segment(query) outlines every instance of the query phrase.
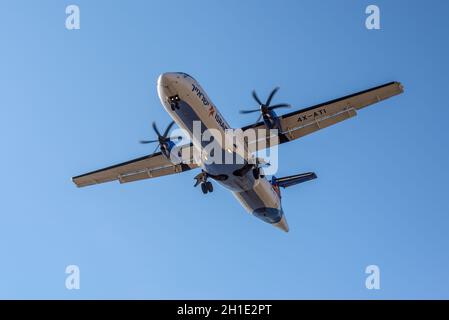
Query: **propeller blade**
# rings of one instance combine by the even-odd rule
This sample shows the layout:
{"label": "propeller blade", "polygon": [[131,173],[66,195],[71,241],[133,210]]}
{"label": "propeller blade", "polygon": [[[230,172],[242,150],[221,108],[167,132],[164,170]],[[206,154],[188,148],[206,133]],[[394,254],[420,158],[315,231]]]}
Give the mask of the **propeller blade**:
{"label": "propeller blade", "polygon": [[157,127],[155,122],[153,122],[152,125],[153,130],[155,131],[159,138],[160,136],[161,138],[161,135]]}
{"label": "propeller blade", "polygon": [[159,142],[158,140],[141,140],[140,143],[143,144],[148,144],[152,143]]}
{"label": "propeller blade", "polygon": [[267,109],[272,110],[280,108],[291,108],[291,105],[287,104],[277,104],[272,106],[271,106]]}
{"label": "propeller blade", "polygon": [[275,109],[282,108],[289,108],[292,106],[290,105],[285,103],[277,104],[270,106],[271,103],[274,96],[277,92],[279,89],[279,87],[275,87],[270,93],[265,104],[262,103],[255,90],[252,91],[252,95],[255,100],[259,103],[259,109],[241,110],[238,112],[241,114],[248,114],[252,113],[259,112],[261,113],[256,121],[252,127],[252,128],[256,127],[261,118],[265,116],[269,117],[271,116],[269,112]]}
{"label": "propeller blade", "polygon": [[252,128],[256,127],[259,122],[263,116],[263,114],[261,113],[253,125]]}
{"label": "propeller blade", "polygon": [[156,153],[156,151],[160,146],[160,144],[158,144],[154,150],[152,154]]}
{"label": "propeller blade", "polygon": [[277,87],[273,89],[268,98],[265,105],[268,106],[270,106],[271,101],[273,97],[279,89],[279,87]]}
{"label": "propeller blade", "polygon": [[252,94],[253,98],[256,100],[259,105],[263,105],[263,104],[257,95],[256,91],[254,90],[253,89]]}
{"label": "propeller blade", "polygon": [[260,112],[260,109],[254,109],[250,110],[240,110],[239,113],[242,114],[247,114],[256,112]]}
{"label": "propeller blade", "polygon": [[168,126],[164,132],[163,136],[166,137],[170,130],[174,124],[176,122],[172,121]]}

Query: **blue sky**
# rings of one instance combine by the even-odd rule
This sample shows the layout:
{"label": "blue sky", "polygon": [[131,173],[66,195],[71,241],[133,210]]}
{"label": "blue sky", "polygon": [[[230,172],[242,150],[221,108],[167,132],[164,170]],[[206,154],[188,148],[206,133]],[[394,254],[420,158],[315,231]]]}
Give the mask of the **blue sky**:
{"label": "blue sky", "polygon": [[[260,298],[275,299],[326,298],[388,299],[397,298],[449,298],[448,249],[449,206],[448,201],[448,87],[449,83],[447,1],[194,1],[0,1],[0,115],[1,166],[0,263],[0,298],[140,298],[158,299],[185,298]],[[247,214],[231,194],[221,187],[205,197],[193,184],[194,172],[124,185],[112,183],[78,190],[70,180],[72,176],[153,152],[153,148],[137,144],[138,140],[151,137],[150,121],[156,120],[161,127],[171,121],[156,96],[156,76],[165,71],[187,71],[200,82],[228,122],[237,127],[251,123],[257,116],[239,116],[238,109],[254,105],[249,92],[255,88],[263,97],[276,85],[281,86],[276,102],[289,102],[298,109],[394,80],[404,83],[405,94],[361,111],[357,117],[279,148],[280,176],[315,170],[319,179],[283,191],[283,205],[291,230],[287,235]],[[381,30],[375,31],[365,29],[365,7],[371,3],[381,7]],[[76,3],[81,9],[81,30],[65,30],[65,6]],[[365,289],[365,266],[377,264],[381,271],[381,290],[375,291]],[[76,263],[81,269],[81,290],[65,289],[65,266]]]}

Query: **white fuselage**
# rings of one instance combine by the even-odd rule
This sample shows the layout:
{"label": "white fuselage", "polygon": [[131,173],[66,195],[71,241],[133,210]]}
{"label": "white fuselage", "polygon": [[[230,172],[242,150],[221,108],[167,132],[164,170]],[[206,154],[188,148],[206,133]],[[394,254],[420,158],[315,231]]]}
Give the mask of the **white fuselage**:
{"label": "white fuselage", "polygon": [[[159,97],[163,106],[176,123],[187,132],[201,159],[197,159],[202,169],[212,177],[217,176],[226,177],[226,179],[216,179],[219,183],[231,191],[246,210],[259,218],[288,232],[288,226],[282,210],[280,196],[274,189],[271,183],[264,177],[255,179],[251,169],[242,175],[236,175],[235,171],[240,169],[244,166],[243,161],[231,163],[208,163],[204,148],[210,143],[209,139],[202,140],[203,132],[207,129],[221,149],[223,154],[228,153],[232,154],[231,158],[242,160],[242,155],[235,150],[228,147],[217,135],[224,136],[226,129],[232,129],[197,81],[185,73],[163,73],[158,80],[157,87]],[[195,121],[201,132],[200,136],[195,133],[194,126]],[[172,108],[172,103],[177,103],[177,108]],[[176,101],[172,98],[176,96]]]}

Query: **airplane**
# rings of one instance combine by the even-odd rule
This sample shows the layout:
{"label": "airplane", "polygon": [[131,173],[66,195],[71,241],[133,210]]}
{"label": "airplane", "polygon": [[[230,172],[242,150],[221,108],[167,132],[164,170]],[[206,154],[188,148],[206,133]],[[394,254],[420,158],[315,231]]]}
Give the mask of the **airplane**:
{"label": "airplane", "polygon": [[[251,155],[259,149],[260,137],[244,140],[245,151],[252,156],[246,157],[236,148],[226,148],[222,140],[217,142],[223,154],[228,153],[244,161],[229,163],[212,163],[205,161],[208,155],[204,152],[205,142],[194,135],[194,123],[200,123],[201,134],[210,129],[222,134],[232,128],[221,114],[198,82],[191,76],[183,72],[168,72],[160,75],[157,81],[158,96],[163,106],[174,121],[161,133],[154,121],[152,125],[158,139],[141,141],[141,143],[157,143],[156,151],[151,154],[71,178],[77,187],[82,187],[117,180],[121,183],[125,183],[179,173],[200,168],[201,172],[195,177],[195,187],[200,185],[202,192],[206,194],[213,191],[212,179],[228,189],[248,212],[258,218],[286,232],[289,228],[282,206],[280,188],[285,188],[318,178],[315,173],[309,172],[278,178],[273,175],[270,180],[265,176],[262,167],[267,164]],[[284,108],[290,108],[290,104],[272,104],[272,100],[279,88],[275,88],[264,103],[254,90],[251,94],[259,107],[252,110],[242,110],[241,114],[260,113],[256,123],[240,128],[243,133],[253,130],[271,131],[262,137],[262,141],[272,137],[271,130],[275,130],[275,142],[270,141],[269,147],[286,143],[355,116],[360,109],[402,93],[404,88],[401,83],[394,81],[353,94],[278,116],[274,110]],[[179,146],[173,141],[181,137],[170,137],[169,133],[174,123],[187,132],[191,142]],[[176,148],[176,157],[172,156]]]}

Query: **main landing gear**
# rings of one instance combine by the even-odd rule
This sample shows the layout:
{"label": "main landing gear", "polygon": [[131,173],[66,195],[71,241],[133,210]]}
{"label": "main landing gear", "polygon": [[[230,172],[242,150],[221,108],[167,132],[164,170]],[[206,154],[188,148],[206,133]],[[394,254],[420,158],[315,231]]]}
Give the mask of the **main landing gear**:
{"label": "main landing gear", "polygon": [[201,189],[203,193],[203,194],[207,194],[209,192],[213,192],[213,186],[211,182],[209,181],[207,181],[201,184]]}
{"label": "main landing gear", "polygon": [[194,187],[196,187],[199,185],[201,185],[201,189],[204,195],[210,192],[213,192],[213,186],[211,182],[206,180],[208,179],[208,177],[207,173],[203,171],[195,177],[196,181]]}
{"label": "main landing gear", "polygon": [[263,178],[264,176],[261,170],[261,166],[268,165],[270,164],[266,162],[258,160],[256,164],[254,164],[248,163],[239,169],[234,171],[233,174],[238,177],[242,177],[251,171],[253,176],[255,180],[258,180],[259,178]]}
{"label": "main landing gear", "polygon": [[264,178],[264,175],[261,168],[263,166],[270,166],[270,163],[266,162],[265,160],[261,158],[257,158],[257,160],[252,171],[254,179],[258,180],[260,178]]}

